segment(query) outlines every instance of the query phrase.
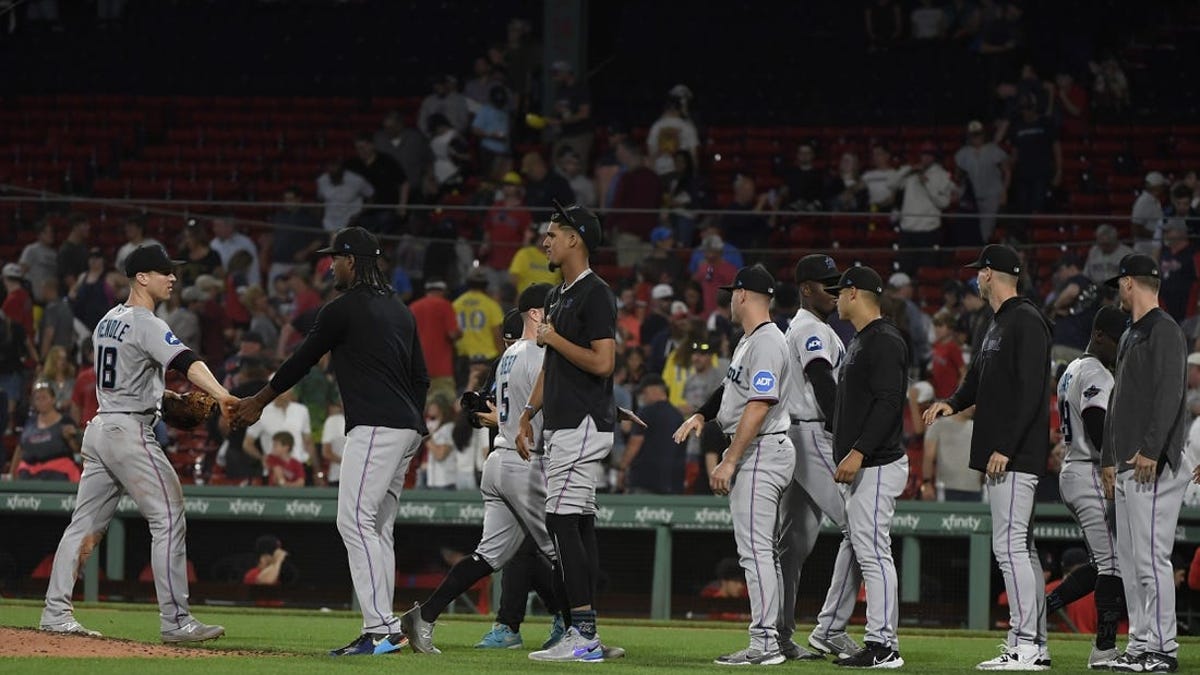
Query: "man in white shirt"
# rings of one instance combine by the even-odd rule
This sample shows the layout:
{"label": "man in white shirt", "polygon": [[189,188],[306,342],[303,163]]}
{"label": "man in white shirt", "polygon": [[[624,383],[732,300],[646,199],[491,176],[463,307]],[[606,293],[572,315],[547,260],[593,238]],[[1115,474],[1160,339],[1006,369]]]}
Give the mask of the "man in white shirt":
{"label": "man in white shirt", "polygon": [[309,412],[306,406],[295,401],[290,389],[279,395],[270,405],[265,407],[259,420],[246,430],[244,449],[250,454],[255,455],[254,441],[258,441],[263,451],[269,451],[273,436],[280,431],[286,431],[292,434],[294,439],[303,439],[292,447],[291,456],[305,464],[309,462],[313,448],[312,427]]}
{"label": "man in white shirt", "polygon": [[115,260],[114,269],[123,270],[125,258],[135,249],[143,245],[162,245],[156,240],[145,236],[145,222],[143,217],[138,214],[127,219],[124,226],[127,242],[118,249]]}
{"label": "man in white shirt", "polygon": [[1096,243],[1090,248],[1082,273],[1098,285],[1117,275],[1121,259],[1134,252],[1130,247],[1119,241],[1117,229],[1110,224],[1105,223],[1098,226],[1096,230]]}
{"label": "man in white shirt", "polygon": [[251,264],[246,273],[246,286],[260,285],[261,279],[258,251],[253,241],[245,235],[235,230],[233,216],[226,215],[214,218],[212,222],[213,238],[209,243],[211,249],[220,256],[223,268],[228,272],[231,260],[237,251],[245,251],[251,256]]}
{"label": "man in white shirt", "polygon": [[329,463],[326,478],[328,485],[335,486],[340,482],[341,459],[346,440],[345,429],[345,417],[340,402],[330,403],[329,412],[324,423],[322,431],[322,457]]}
{"label": "man in white shirt", "polygon": [[364,199],[369,199],[375,194],[372,186],[361,176],[345,169],[341,161],[336,161],[329,164],[327,171],[317,179],[317,192],[319,199],[325,203],[324,213],[322,223],[324,230],[332,233],[350,225],[352,219],[362,211]]}
{"label": "man in white shirt", "polygon": [[[929,249],[941,243],[941,212],[950,204],[955,188],[949,174],[936,161],[937,148],[927,143],[921,147],[918,165],[900,167],[900,179],[904,192],[900,222],[901,268],[910,275],[915,274],[917,266],[937,264]],[[923,249],[912,253],[905,253],[906,248]]]}
{"label": "man in white shirt", "polygon": [[1163,213],[1162,204],[1167,193],[1168,185],[1166,177],[1158,171],[1150,171],[1145,178],[1145,189],[1139,194],[1132,207],[1131,222],[1133,226],[1134,244],[1134,252],[1143,253],[1157,259],[1161,249]]}
{"label": "man in white shirt", "polygon": [[898,172],[892,165],[892,156],[888,148],[882,145],[877,145],[872,148],[872,162],[873,168],[863,173],[861,179],[867,188],[870,207],[874,211],[884,211],[893,208],[895,197],[895,191],[899,183]]}
{"label": "man in white shirt", "polygon": [[55,234],[53,225],[49,223],[43,223],[38,231],[38,238],[23,249],[19,260],[33,289],[41,290],[45,281],[58,279],[58,255],[54,244]]}

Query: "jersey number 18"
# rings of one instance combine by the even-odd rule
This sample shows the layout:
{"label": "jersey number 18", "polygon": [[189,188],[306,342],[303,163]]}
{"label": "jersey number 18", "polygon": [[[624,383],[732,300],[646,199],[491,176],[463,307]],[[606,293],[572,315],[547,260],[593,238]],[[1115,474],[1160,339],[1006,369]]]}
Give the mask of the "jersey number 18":
{"label": "jersey number 18", "polygon": [[99,373],[99,377],[100,387],[104,389],[113,389],[116,385],[116,377],[117,347],[101,347],[97,355],[97,364],[96,368]]}

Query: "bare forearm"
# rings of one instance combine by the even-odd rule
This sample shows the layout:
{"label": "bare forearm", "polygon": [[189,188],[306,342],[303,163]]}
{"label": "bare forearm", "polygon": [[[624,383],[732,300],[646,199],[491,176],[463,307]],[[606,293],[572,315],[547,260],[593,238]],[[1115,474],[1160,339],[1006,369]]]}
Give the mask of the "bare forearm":
{"label": "bare forearm", "polygon": [[230,396],[228,392],[216,379],[212,372],[204,362],[200,361],[196,361],[188,368],[187,375],[189,381],[201,389],[215,398],[222,398]]}

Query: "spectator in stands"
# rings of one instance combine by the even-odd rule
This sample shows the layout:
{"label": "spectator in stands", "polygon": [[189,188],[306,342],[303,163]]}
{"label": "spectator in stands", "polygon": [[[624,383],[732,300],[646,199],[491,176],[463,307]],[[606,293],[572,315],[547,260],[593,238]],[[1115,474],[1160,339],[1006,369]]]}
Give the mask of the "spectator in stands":
{"label": "spectator in stands", "polygon": [[484,174],[489,174],[494,161],[498,157],[511,155],[510,132],[510,121],[508,111],[508,93],[505,87],[498,85],[492,85],[487,100],[476,113],[471,124],[471,133],[480,139],[478,158],[480,169]]}
{"label": "spectator in stands", "polygon": [[690,343],[691,316],[686,304],[679,300],[673,300],[670,306],[669,322],[667,330],[660,331],[649,341],[644,343],[647,347],[647,363],[646,367],[648,373],[662,373],[671,355],[678,347],[686,342]]}
{"label": "spectator in stands", "polygon": [[271,436],[271,449],[266,458],[266,467],[268,475],[267,485],[279,487],[303,487],[305,483],[305,474],[304,465],[294,456],[295,440],[293,434],[287,431],[278,431]]}
{"label": "spectator in stands", "polygon": [[346,436],[344,411],[340,400],[329,403],[327,415],[322,428],[321,445],[322,449],[321,456],[328,464],[326,476],[326,483],[330,486],[337,486],[340,481],[341,465]]}
{"label": "spectator in stands", "polygon": [[389,156],[399,164],[410,185],[410,192],[418,187],[420,180],[432,166],[433,159],[428,138],[420,130],[405,125],[401,114],[397,111],[390,111],[383,119],[382,128],[374,134],[373,141],[378,152]]}
{"label": "spectator in stands", "polygon": [[8,317],[20,324],[31,346],[34,334],[33,311],[33,300],[29,290],[25,271],[19,263],[6,263],[0,271],[6,295],[0,309]]}
{"label": "spectator in stands", "polygon": [[78,422],[81,428],[85,428],[98,411],[99,404],[96,389],[96,376],[94,366],[94,356],[91,336],[82,339],[79,355],[79,370],[75,378],[71,394],[70,411],[70,417]]}
{"label": "spectator in stands", "polygon": [[956,389],[966,370],[962,349],[954,332],[956,319],[948,309],[942,309],[935,314],[932,320],[935,340],[931,346],[930,374],[929,380],[934,389],[935,398],[941,400],[949,397]]}
{"label": "spectator in stands", "polygon": [[467,81],[463,88],[463,94],[468,101],[468,105],[476,109],[488,103],[490,90],[494,86],[491,82],[492,65],[486,56],[478,56],[473,63],[473,78]]}
{"label": "spectator in stands", "polygon": [[271,234],[270,256],[271,262],[268,271],[267,288],[272,288],[276,279],[292,269],[297,264],[306,262],[322,244],[324,238],[321,225],[310,210],[302,206],[299,188],[290,185],[284,191],[282,196],[285,207],[271,216],[270,221],[274,227]]}
{"label": "spectator in stands", "polygon": [[[982,0],[980,10],[980,29],[975,46],[979,53],[985,55],[1002,55],[1014,51],[1020,43],[1020,30],[1019,21],[1022,10],[1011,3],[987,0]],[[997,68],[1005,62],[1000,62]]]}
{"label": "spectator in stands", "polygon": [[1073,136],[1077,136],[1082,134],[1088,129],[1089,105],[1087,90],[1075,82],[1071,73],[1063,69],[1056,74],[1054,90],[1051,105],[1057,118],[1061,120],[1064,133]]}
{"label": "spectator in stands", "polygon": [[261,335],[252,331],[246,331],[241,336],[237,351],[225,360],[223,368],[226,375],[222,383],[227,389],[231,389],[236,381],[236,377],[245,361],[261,362],[267,359],[266,343]]}
{"label": "spectator in stands", "polygon": [[[200,325],[200,352],[208,364],[223,364],[232,327],[232,322],[223,301],[224,283],[212,275],[202,275],[196,279],[195,287],[203,293],[203,298],[199,303],[193,304],[193,308],[199,319]],[[214,371],[218,378],[224,376],[218,367]]]}
{"label": "spectator in stands", "polygon": [[1163,210],[1164,219],[1162,227],[1166,229],[1174,226],[1181,227],[1187,231],[1189,238],[1195,238],[1200,237],[1200,213],[1192,205],[1194,195],[1193,188],[1182,181],[1172,186],[1170,193],[1170,202]]}
{"label": "spectator in stands", "polygon": [[964,284],[963,305],[964,311],[959,319],[959,323],[956,329],[964,343],[969,346],[972,357],[979,355],[984,337],[993,314],[989,305],[981,298],[978,285],[973,279]]}
{"label": "spectator in stands", "polygon": [[648,312],[643,320],[639,331],[640,343],[645,346],[650,344],[661,332],[665,332],[669,327],[670,323],[668,318],[671,311],[671,306],[675,295],[674,290],[669,284],[661,283],[654,286],[651,290],[651,299]]}
{"label": "spectator in stands", "polygon": [[332,233],[350,225],[352,221],[362,210],[364,200],[374,196],[374,190],[364,177],[346,169],[345,162],[339,159],[328,163],[326,170],[317,180],[317,197],[325,204],[322,222],[324,231]]}
{"label": "spectator in stands", "polygon": [[207,293],[193,285],[180,290],[176,288],[166,302],[159,305],[155,313],[167,323],[172,332],[183,344],[201,346],[201,328],[199,314],[208,298]]}
{"label": "spectator in stands", "polygon": [[896,272],[889,276],[885,294],[901,302],[907,319],[910,353],[910,364],[921,372],[929,364],[931,348],[929,337],[932,330],[932,324],[928,315],[922,311],[914,300],[915,287],[910,276],[902,272]]}
{"label": "spectator in stands", "polygon": [[[705,251],[702,243],[709,238],[714,236],[720,238],[721,228],[718,221],[711,219],[706,219],[700,233],[701,244],[694,249],[688,265],[688,273],[694,273],[705,259]],[[724,241],[724,247],[722,253],[722,258],[738,269],[744,265],[743,257],[740,251],[728,241]]]}
{"label": "spectator in stands", "polygon": [[470,117],[466,98],[456,90],[457,80],[451,75],[439,75],[432,79],[432,93],[423,100],[418,112],[418,127],[432,138],[439,135],[432,121],[437,114],[443,116],[452,128],[461,135],[466,133]]}
{"label": "spectator in stands", "polygon": [[934,6],[933,0],[920,0],[910,13],[911,35],[914,40],[933,40],[945,37],[947,26],[947,18],[945,13],[941,8]]}
{"label": "spectator in stands", "polygon": [[[260,482],[263,473],[262,454],[253,438],[247,443],[247,429],[230,429],[225,418],[221,417],[217,422],[220,434],[226,438],[223,447],[225,474],[229,480],[243,485]],[[252,396],[267,384],[269,371],[264,360],[247,358],[242,361],[234,380],[234,386],[228,390],[235,396],[243,397]]]}
{"label": "spectator in stands", "polygon": [[940,417],[925,431],[922,461],[923,475],[920,498],[927,501],[965,502],[980,502],[982,494],[982,474],[968,467],[973,427],[974,405],[954,415]]}
{"label": "spectator in stands", "polygon": [[250,238],[235,229],[235,218],[229,214],[213,218],[212,222],[213,238],[208,244],[220,257],[224,269],[228,271],[231,267],[231,260],[238,251],[245,251],[251,256],[251,263],[246,275],[247,285],[258,285],[262,283],[262,279],[258,256],[258,248]]}
{"label": "spectator in stands", "polygon": [[597,204],[595,185],[591,179],[583,173],[583,167],[579,155],[569,148],[563,148],[557,155],[556,171],[568,182],[574,196],[574,203],[589,208],[594,208]]}
{"label": "spectator in stands", "polygon": [[80,479],[80,470],[73,457],[79,450],[78,429],[72,419],[63,415],[55,406],[55,391],[50,383],[40,381],[34,385],[31,398],[32,410],[29,421],[25,424],[11,462],[10,479],[18,480],[67,481],[78,483]]}
{"label": "spectator in stands", "polygon": [[478,358],[490,361],[498,356],[503,349],[503,343],[501,333],[504,312],[496,301],[487,294],[488,280],[486,273],[481,268],[475,268],[468,274],[466,282],[467,290],[452,302],[452,307],[458,319],[461,335],[456,343],[456,352],[463,362]]}
{"label": "spectator in stands", "polygon": [[865,30],[868,43],[868,52],[872,53],[887,49],[896,43],[902,35],[903,25],[899,3],[892,0],[875,0],[868,4],[864,12]]}
{"label": "spectator in stands", "polygon": [[19,262],[32,288],[39,289],[44,281],[48,279],[57,280],[59,275],[58,270],[58,254],[55,245],[55,229],[52,223],[47,221],[42,223],[38,229],[38,236],[36,240],[25,246],[20,255]]}
{"label": "spectator in stands", "polygon": [[409,181],[399,163],[389,155],[377,151],[371,134],[364,133],[357,136],[354,142],[355,156],[346,162],[346,169],[363,177],[371,186],[373,194],[370,199],[378,207],[369,209],[359,216],[359,224],[370,231],[383,234],[390,234],[398,227],[399,221],[406,217],[410,190]]}
{"label": "spectator in stands", "polygon": [[550,271],[548,259],[541,244],[549,224],[529,223],[524,240],[524,245],[516,252],[508,269],[517,293],[523,292],[525,288],[535,283],[548,283],[555,286],[563,281],[561,272],[557,270]]}
{"label": "spectator in stands", "polygon": [[885,145],[877,144],[872,147],[872,168],[862,174],[862,181],[866,186],[868,194],[868,206],[871,211],[888,211],[894,206],[896,190],[900,182],[899,172],[893,165],[893,158],[891,152]]}
{"label": "spectator in stands", "polygon": [[1082,356],[1091,336],[1093,320],[1101,304],[1100,287],[1083,273],[1077,256],[1068,253],[1061,258],[1054,273],[1055,289],[1046,297],[1045,310],[1053,325],[1051,357],[1053,361],[1066,364]]}
{"label": "spectator in stands", "polygon": [[278,343],[280,318],[261,287],[257,286],[250,286],[240,291],[240,300],[250,314],[248,332],[253,332],[260,336],[265,345],[274,345]]}
{"label": "spectator in stands", "polygon": [[1116,227],[1106,223],[1098,226],[1096,230],[1096,242],[1089,250],[1083,270],[1083,274],[1095,283],[1103,283],[1116,275],[1119,267],[1120,259],[1134,252],[1131,248],[1119,241]]}
{"label": "spectator in stands", "polygon": [[858,157],[855,153],[847,152],[840,157],[837,171],[831,176],[827,190],[828,195],[825,202],[830,210],[845,212],[861,212],[867,209],[867,192],[866,187],[861,178]]}
{"label": "spectator in stands", "polygon": [[823,209],[822,199],[825,191],[825,175],[814,163],[815,153],[812,145],[804,143],[797,148],[794,166],[786,170],[783,175],[784,182],[781,191],[780,201],[789,211],[814,211]]}
{"label": "spectator in stands", "polygon": [[708,313],[716,309],[717,305],[716,297],[720,287],[732,285],[738,269],[723,258],[724,242],[718,235],[712,235],[705,239],[701,246],[705,256],[703,261],[697,268],[692,277],[701,286],[703,298],[703,315],[707,316]]}
{"label": "spectator in stands", "polygon": [[668,96],[662,114],[651,126],[646,139],[647,155],[650,159],[654,170],[662,177],[677,170],[675,156],[676,152],[686,152],[694,162],[699,145],[698,133],[695,124],[684,115],[679,97]]}
{"label": "spectator in stands", "polygon": [[75,367],[66,348],[58,346],[52,348],[46,356],[37,379],[41,382],[47,383],[54,394],[54,407],[62,413],[69,413],[70,407],[70,400],[75,381]]}
{"label": "spectator in stands", "polygon": [[72,309],[60,290],[59,282],[55,279],[50,279],[43,282],[40,288],[40,299],[44,307],[38,327],[38,352],[41,359],[45,359],[51,348],[60,346],[69,353],[73,352],[76,344],[75,318]]}
{"label": "spectator in stands", "polygon": [[[1012,177],[1014,206],[1018,214],[1044,213],[1048,189],[1060,186],[1062,175],[1062,153],[1057,131],[1053,122],[1041,115],[1034,100],[1025,97],[1019,104],[1019,118],[1008,128],[1008,136],[1013,148],[1012,153],[1013,168]],[[1024,219],[1017,222],[1016,234],[1021,238],[1024,234]]]}
{"label": "spectator in stands", "polygon": [[188,219],[182,235],[183,243],[180,250],[184,263],[176,268],[177,285],[185,288],[194,284],[196,279],[202,275],[214,275],[223,265],[221,256],[211,247],[209,239],[203,227],[194,219]]}
{"label": "spectator in stands", "polygon": [[972,120],[967,127],[967,143],[957,151],[954,158],[960,182],[964,187],[960,201],[963,210],[978,214],[979,241],[962,241],[966,246],[975,243],[989,244],[995,230],[997,213],[1006,204],[1011,177],[1008,154],[996,144],[986,140],[983,124],[977,120]]}
{"label": "spectator in stands", "polygon": [[617,320],[618,344],[621,349],[628,349],[637,348],[640,344],[640,335],[641,323],[644,318],[646,302],[637,300],[633,289],[628,287],[621,290],[617,302],[618,315]]}
{"label": "spectator in stands", "polygon": [[[937,264],[936,255],[931,249],[941,243],[941,213],[950,203],[955,187],[949,174],[936,160],[937,148],[931,144],[927,143],[921,146],[919,160],[916,165],[902,167],[900,171],[904,193],[899,227],[901,252],[899,259],[901,269],[910,274],[915,274],[918,266]],[[918,249],[907,254],[904,249]]]}
{"label": "spectator in stands", "polygon": [[243,585],[278,585],[281,580],[281,573],[284,562],[289,554],[282,547],[281,541],[273,535],[262,535],[257,538],[255,544],[255,553],[257,557],[257,564],[243,575]]}
{"label": "spectator in stands", "polygon": [[58,249],[57,258],[57,271],[67,289],[73,286],[77,277],[87,270],[88,240],[90,229],[90,222],[87,216],[81,213],[72,213],[67,218],[68,235]]}
{"label": "spectator in stands", "polygon": [[632,140],[624,139],[616,145],[616,157],[623,170],[617,182],[612,205],[613,209],[638,209],[641,213],[613,213],[608,216],[605,224],[608,230],[615,233],[614,242],[618,250],[618,264],[625,266],[637,264],[641,258],[645,243],[658,221],[658,211],[663,201],[663,188],[658,175],[646,165],[640,146]]}
{"label": "spectator in stands", "polygon": [[773,224],[773,216],[768,215],[772,207],[769,193],[758,194],[755,181],[751,176],[741,174],[735,177],[733,200],[725,209],[736,213],[727,213],[721,216],[719,223],[723,239],[743,251],[750,249],[763,249],[767,247],[769,235]]}
{"label": "spectator in stands", "polygon": [[455,424],[455,404],[448,398],[439,394],[430,397],[425,412],[426,426],[430,434],[425,445],[427,454],[423,468],[425,476],[425,487],[431,489],[453,490],[458,486],[458,460],[453,435]]}
{"label": "spectator in stands", "polygon": [[1093,91],[1097,108],[1116,115],[1124,113],[1131,104],[1131,100],[1128,79],[1118,60],[1113,56],[1109,56],[1099,63],[1089,62],[1089,68],[1093,76]]}
{"label": "spectator in stands", "polygon": [[1135,251],[1157,257],[1162,241],[1162,230],[1163,214],[1162,203],[1167,194],[1168,182],[1164,175],[1157,171],[1151,171],[1145,177],[1145,188],[1138,196],[1133,205],[1131,215]]}
{"label": "spectator in stands", "polygon": [[4,419],[0,421],[0,430],[7,434],[15,424],[14,413],[17,404],[23,397],[25,389],[25,358],[33,359],[35,356],[22,326],[0,310],[0,392],[7,403],[3,408]]}
{"label": "spectator in stands", "polygon": [[118,249],[115,260],[115,268],[123,274],[125,258],[136,248],[143,245],[155,245],[160,243],[156,240],[145,236],[145,217],[140,215],[132,215],[125,220],[124,231],[127,241]]}
{"label": "spectator in stands", "polygon": [[1189,241],[1186,226],[1177,222],[1171,222],[1164,233],[1161,253],[1159,257],[1161,280],[1159,297],[1164,309],[1178,322],[1183,322],[1189,312],[1190,305],[1189,300],[1198,277],[1195,261],[1196,251]]}
{"label": "spectator in stands", "polygon": [[253,455],[253,444],[258,441],[259,447],[269,452],[274,452],[273,443],[279,432],[288,432],[291,436],[292,441],[287,455],[306,465],[314,455],[311,420],[308,408],[295,400],[293,392],[290,388],[279,395],[277,399],[263,409],[262,415],[258,421],[247,428],[243,447],[247,454]]}
{"label": "spectator in stands", "polygon": [[422,350],[431,382],[429,392],[430,397],[440,394],[452,400],[457,394],[454,373],[455,342],[463,335],[453,306],[446,298],[446,283],[440,279],[432,278],[425,283],[425,295],[412,303],[410,307],[415,319]]}
{"label": "spectator in stands", "polygon": [[661,377],[665,384],[668,403],[677,409],[686,406],[686,400],[684,394],[687,382],[694,371],[693,358],[693,346],[699,338],[699,332],[696,328],[696,322],[689,319],[688,328],[688,335],[672,349],[661,372]]}
{"label": "spectator in stands", "polygon": [[433,157],[433,172],[439,188],[456,185],[462,182],[461,166],[469,160],[469,149],[464,138],[444,115],[436,114],[429,121],[433,131],[431,137],[430,146]]}
{"label": "spectator in stands", "polygon": [[551,74],[555,87],[553,98],[553,112],[546,122],[558,131],[558,137],[554,145],[555,156],[564,145],[572,148],[580,157],[585,166],[589,164],[594,136],[590,93],[585,83],[579,81],[573,67],[567,61],[557,61],[551,65]]}
{"label": "spectator in stands", "polygon": [[695,210],[700,204],[700,186],[695,167],[695,161],[690,153],[678,150],[674,155],[674,171],[667,176],[665,204],[661,219],[671,225],[675,232],[675,237],[680,246],[689,247],[694,243],[697,218]]}
{"label": "spectator in stands", "polygon": [[684,263],[677,251],[673,231],[669,226],[659,226],[652,231],[650,238],[652,248],[644,262],[655,265],[659,271],[672,279],[679,279],[683,277],[684,269]]}
{"label": "spectator in stands", "polygon": [[638,415],[647,423],[647,427],[635,426],[625,448],[618,471],[618,490],[633,494],[683,494],[686,454],[683,446],[672,439],[672,431],[684,422],[679,410],[668,402],[667,387],[662,377],[652,374],[642,378],[638,385]]}
{"label": "spectator in stands", "polygon": [[524,154],[521,163],[521,173],[524,178],[525,203],[533,211],[533,216],[539,220],[548,220],[553,210],[553,202],[556,200],[565,207],[571,203],[574,198],[574,193],[566,179],[556,171],[550,171],[541,153],[535,151]]}
{"label": "spectator in stands", "polygon": [[285,359],[302,340],[307,331],[297,327],[297,323],[308,314],[315,314],[322,304],[321,295],[312,287],[307,265],[296,265],[291,272],[279,278],[286,283],[291,300],[291,310],[287,319],[282,325],[276,345],[276,357],[281,360]]}
{"label": "spectator in stands", "polygon": [[490,267],[500,270],[508,269],[518,249],[533,224],[532,214],[525,206],[525,194],[521,174],[509,171],[503,178],[500,199],[491,205],[483,221],[483,239],[479,256],[485,257]]}
{"label": "spectator in stands", "polygon": [[712,393],[721,383],[724,376],[724,370],[714,366],[720,346],[706,338],[692,343],[692,372],[689,376],[684,388],[684,404],[680,409],[681,414],[689,416],[699,409]]}

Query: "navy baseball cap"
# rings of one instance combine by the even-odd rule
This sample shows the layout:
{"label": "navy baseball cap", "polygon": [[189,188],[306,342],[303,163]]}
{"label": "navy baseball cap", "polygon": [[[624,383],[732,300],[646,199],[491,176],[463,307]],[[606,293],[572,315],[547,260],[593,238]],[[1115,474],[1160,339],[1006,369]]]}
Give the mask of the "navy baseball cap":
{"label": "navy baseball cap", "polygon": [[744,267],[739,270],[732,285],[719,287],[721,290],[730,291],[741,289],[755,292],[770,296],[774,296],[775,288],[775,280],[768,270],[760,264]]}
{"label": "navy baseball cap", "polygon": [[1021,263],[1018,253],[1010,247],[1003,245],[993,244],[985,247],[982,251],[977,261],[963,266],[967,268],[978,269],[987,268],[1016,276],[1021,272]]}
{"label": "navy baseball cap", "polygon": [[577,231],[590,253],[594,252],[601,242],[602,236],[600,222],[597,216],[586,208],[578,205],[562,206],[557,200],[553,200],[555,211],[551,218],[551,222],[557,223],[562,227],[568,227]]}
{"label": "navy baseball cap", "polygon": [[1113,288],[1117,287],[1119,279],[1127,276],[1160,278],[1160,272],[1157,262],[1149,256],[1144,254],[1135,253],[1124,256],[1120,261],[1118,274],[1106,281],[1106,285]]}
{"label": "navy baseball cap", "polygon": [[811,254],[801,258],[795,266],[795,282],[800,283],[814,281],[826,284],[834,282],[840,278],[840,273],[837,269],[835,261],[830,256],[822,254]]}
{"label": "navy baseball cap", "polygon": [[636,391],[640,392],[641,391],[648,387],[657,386],[667,389],[667,385],[664,379],[659,375],[652,373],[643,376],[636,386]]}
{"label": "navy baseball cap", "polygon": [[354,226],[341,229],[335,234],[332,244],[328,247],[320,249],[315,253],[326,255],[354,255],[372,257],[377,257],[381,255],[379,243],[375,236],[361,227]]}
{"label": "navy baseball cap", "polygon": [[551,284],[545,283],[536,283],[529,286],[519,294],[517,308],[520,314],[534,308],[544,309],[547,297],[552,288]]}
{"label": "navy baseball cap", "polygon": [[825,290],[830,293],[836,295],[844,288],[854,288],[871,292],[880,295],[883,291],[883,281],[873,269],[861,266],[848,268],[841,276],[837,283],[831,286],[827,286]]}
{"label": "navy baseball cap", "polygon": [[158,244],[145,244],[137,248],[126,257],[124,266],[127,277],[132,278],[138,273],[159,272],[163,274],[172,274],[175,268],[185,263],[185,261],[171,259],[164,248]]}
{"label": "navy baseball cap", "polygon": [[1119,340],[1129,324],[1130,315],[1113,306],[1101,306],[1093,319],[1093,331],[1099,331],[1115,341]]}
{"label": "navy baseball cap", "polygon": [[503,320],[502,329],[502,338],[505,340],[514,341],[520,339],[523,333],[524,327],[523,318],[520,311],[514,309],[506,313]]}

